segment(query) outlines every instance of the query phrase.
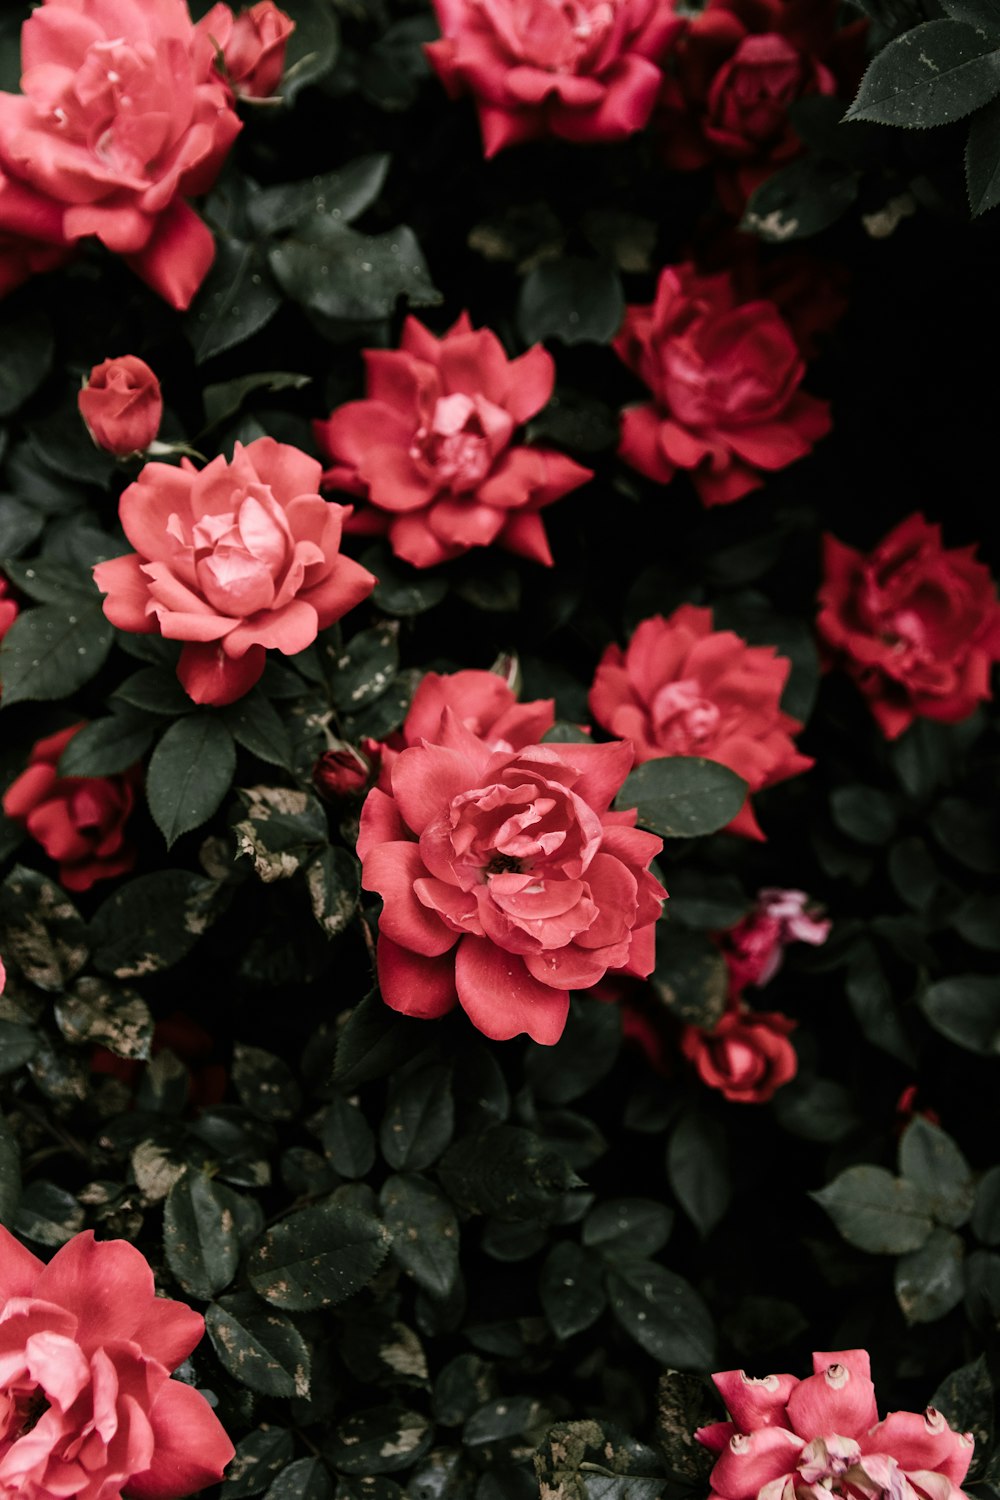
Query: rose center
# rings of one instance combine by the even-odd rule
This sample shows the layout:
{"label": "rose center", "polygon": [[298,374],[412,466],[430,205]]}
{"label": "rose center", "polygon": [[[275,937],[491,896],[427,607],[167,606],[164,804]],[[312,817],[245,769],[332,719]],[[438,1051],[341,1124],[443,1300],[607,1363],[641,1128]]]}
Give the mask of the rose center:
{"label": "rose center", "polygon": [[693,680],[682,680],[663,686],[655,696],[652,707],[652,714],[659,742],[670,751],[675,753],[692,746],[703,747],[716,736],[721,715],[718,706],[702,696],[699,684]]}
{"label": "rose center", "polygon": [[928,655],[927,632],[923,621],[915,611],[900,611],[889,620],[883,634],[883,640],[900,652],[911,651],[920,656]]}
{"label": "rose center", "polygon": [[436,402],[430,423],[422,425],[415,434],[409,454],[444,486],[458,492],[475,489],[484,479],[492,466],[494,455],[482,407],[490,405],[459,393],[439,398]]}
{"label": "rose center", "polygon": [[486,868],[486,875],[492,875],[506,873],[521,873],[523,868],[523,861],[519,858],[498,852],[494,854]]}

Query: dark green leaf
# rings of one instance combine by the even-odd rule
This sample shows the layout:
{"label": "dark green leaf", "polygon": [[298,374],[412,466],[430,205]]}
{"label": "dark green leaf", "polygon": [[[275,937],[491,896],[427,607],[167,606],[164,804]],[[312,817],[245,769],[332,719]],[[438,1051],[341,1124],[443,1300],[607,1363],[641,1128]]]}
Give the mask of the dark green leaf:
{"label": "dark green leaf", "polygon": [[275,1477],[266,1493],[265,1500],[332,1500],[334,1489],[329,1472],[320,1458],[303,1458],[289,1465]]}
{"label": "dark green leaf", "polygon": [[41,384],[52,365],[54,342],[51,324],[47,315],[39,309],[23,309],[5,315],[0,363],[0,417],[7,417],[19,409]]}
{"label": "dark green leaf", "polygon": [[459,1226],[451,1205],[439,1190],[425,1179],[415,1176],[392,1176],[383,1185],[380,1196],[381,1211],[392,1236],[392,1256],[424,1292],[439,1299],[446,1299],[455,1287],[459,1271]]}
{"label": "dark green leaf", "polygon": [[884,1168],[871,1165],[859,1165],[847,1168],[825,1188],[809,1195],[828,1212],[843,1237],[858,1248],[876,1254],[901,1254],[917,1250],[926,1242],[933,1229],[932,1202],[922,1190],[907,1179],[896,1178]]}
{"label": "dark green leaf", "polygon": [[141,669],[130,676],[115,691],[111,698],[149,713],[175,718],[194,711],[196,706],[184,690],[174,673],[164,668],[150,666]]}
{"label": "dark green leaf", "polygon": [[983,975],[966,975],[939,981],[923,991],[919,1003],[924,1014],[933,1027],[951,1041],[964,1048],[987,1056],[1000,1054],[1000,978]]}
{"label": "dark green leaf", "polygon": [[311,861],[318,850],[327,846],[328,835],[326,814],[318,798],[311,793],[284,787],[255,786],[238,790],[246,810],[245,817],[234,824],[238,852],[251,858],[257,875],[266,883],[289,879]]}
{"label": "dark green leaf", "polygon": [[994,100],[975,114],[970,124],[965,153],[966,181],[970,208],[973,215],[977,216],[995,207],[1000,201],[1000,102]]}
{"label": "dark green leaf", "polygon": [[24,1187],[10,1226],[13,1232],[38,1244],[53,1248],[61,1247],[83,1228],[85,1212],[75,1198],[64,1189],[50,1182],[37,1179]]}
{"label": "dark green leaf", "polygon": [[111,645],[112,628],[96,602],[82,600],[64,605],[47,605],[23,611],[7,631],[0,646],[0,677],[3,707],[25,700],[49,700],[69,697],[92,678],[103,665]]}
{"label": "dark green leaf", "polygon": [[974,1198],[973,1175],[968,1163],[956,1144],[942,1128],[918,1114],[906,1128],[899,1145],[899,1168],[902,1175],[921,1189],[930,1202],[933,1217],[940,1225],[955,1228],[967,1222],[972,1211]]}
{"label": "dark green leaf", "polygon": [[376,1152],[374,1135],[360,1108],[339,1093],[335,1093],[328,1106],[322,1127],[321,1136],[324,1149],[335,1169],[341,1176],[351,1179],[366,1177],[374,1164]]}
{"label": "dark green leaf", "polygon": [[1000,89],[1000,77],[996,57],[998,39],[966,22],[947,20],[932,20],[910,30],[884,47],[870,63],[846,118],[921,129],[960,120],[991,100]]}
{"label": "dark green leaf", "polygon": [[779,1089],[771,1106],[782,1127],[802,1139],[826,1143],[835,1143],[843,1139],[857,1127],[859,1119],[850,1091],[837,1081],[801,1074]]}
{"label": "dark green leaf", "polygon": [[951,916],[951,924],[966,941],[981,949],[992,952],[1000,950],[1000,892],[975,892],[966,899]]}
{"label": "dark green leaf", "polygon": [[349,1089],[384,1076],[426,1044],[427,1038],[422,1023],[401,1016],[389,1009],[376,994],[365,997],[352,1011],[340,1034],[337,1048],[334,1076],[341,1086]]}
{"label": "dark green leaf", "polygon": [[893,800],[885,793],[876,788],[857,785],[839,787],[831,795],[831,810],[834,822],[839,830],[862,844],[883,846],[890,841],[895,830],[897,815]]}
{"label": "dark green leaf", "polygon": [[647,761],[631,771],[615,801],[616,809],[637,808],[639,824],[666,838],[697,837],[716,832],[731,822],[746,800],[747,784],[726,766],[698,757],[673,756]]}
{"label": "dark green leaf", "polygon": [[621,1263],[608,1275],[607,1286],[611,1307],[622,1326],[638,1344],[662,1364],[684,1370],[706,1370],[711,1368],[715,1357],[715,1336],[711,1317],[701,1298],[685,1279],[651,1261],[637,1261],[628,1265]]}
{"label": "dark green leaf", "polygon": [[236,1446],[236,1455],[227,1468],[222,1493],[226,1500],[244,1500],[263,1493],[277,1473],[290,1464],[294,1453],[294,1438],[287,1429],[264,1425],[241,1440]]}
{"label": "dark green leaf", "polygon": [[399,625],[393,621],[355,635],[342,652],[330,655],[330,686],[334,706],[342,713],[356,713],[367,704],[382,695],[390,685],[397,671],[399,660],[398,643]]}
{"label": "dark green leaf", "polygon": [[20,562],[10,559],[3,563],[3,570],[7,577],[23,593],[33,600],[43,604],[68,604],[79,599],[92,606],[95,602],[94,583],[89,570],[81,570],[43,557],[33,559],[29,562]]}
{"label": "dark green leaf", "polygon": [[974,1208],[971,1219],[971,1225],[973,1232],[982,1243],[990,1246],[1000,1244],[1000,1164],[985,1171],[976,1188]]}
{"label": "dark green leaf", "polygon": [[281,294],[270,273],[263,252],[258,246],[233,239],[219,237],[214,262],[183,324],[185,336],[191,344],[198,364],[244,341],[262,329],[276,313],[282,301]]}
{"label": "dark green leaf", "polygon": [[310,310],[330,319],[364,321],[390,316],[400,296],[411,306],[434,306],[443,299],[432,283],[417,237],[407,225],[376,236],[366,236],[315,215],[297,226],[294,235],[271,248],[268,259],[275,277],[288,296]]}
{"label": "dark green leaf", "polygon": [[331,71],[337,59],[339,48],[339,25],[335,9],[323,0],[288,0],[286,11],[295,20],[295,29],[289,40],[285,56],[285,69],[279,88],[280,95],[287,102],[291,103],[302,89],[317,84]]}
{"label": "dark green leaf", "polygon": [[820,232],[838,220],[857,199],[861,173],[847,165],[808,155],[772,173],[751,195],[740,228],[754,234],[767,243],[783,243],[788,240],[804,238]]}
{"label": "dark green leaf", "polygon": [[730,1203],[733,1189],[725,1131],[717,1120],[699,1111],[688,1109],[681,1116],[669,1139],[666,1162],[668,1179],[674,1192],[688,1216],[703,1236],[711,1232],[723,1217]]}
{"label": "dark green leaf", "polygon": [[306,1343],[292,1322],[272,1309],[262,1306],[252,1295],[243,1293],[221,1299],[206,1310],[206,1330],[224,1368],[244,1386],[263,1395],[275,1397],[304,1397],[309,1393],[310,1357]]}
{"label": "dark green leaf", "polygon": [[750,910],[750,902],[736,876],[713,874],[682,866],[670,875],[669,919],[690,928],[701,930],[724,930],[735,926]]}
{"label": "dark green leaf", "polygon": [[931,812],[929,822],[931,830],[941,847],[956,860],[979,874],[990,874],[1000,872],[1000,844],[998,844],[996,823],[990,812],[977,804],[954,797],[949,797],[942,800]]}
{"label": "dark green leaf", "polygon": [[311,376],[283,371],[270,371],[251,374],[218,384],[207,385],[202,392],[207,427],[216,426],[237,414],[248,396],[257,391],[276,392],[302,389],[311,382]]}
{"label": "dark green leaf", "polygon": [[546,260],[529,271],[522,285],[517,312],[518,328],[526,344],[533,344],[553,337],[569,345],[587,342],[608,344],[620,328],[625,312],[625,299],[619,275],[610,263],[573,257]]}
{"label": "dark green leaf", "polygon": [[59,766],[61,774],[69,776],[108,776],[128,770],[141,762],[153,739],[154,727],[144,716],[133,716],[126,710],[86,724],[74,735],[61,756]]}
{"label": "dark green leaf", "polygon": [[615,1198],[606,1200],[593,1208],[584,1219],[581,1237],[585,1246],[596,1249],[611,1260],[656,1254],[668,1240],[674,1223],[674,1212],[664,1205],[651,1199],[637,1198]]}
{"label": "dark green leaf", "polygon": [[599,1257],[569,1241],[564,1241],[553,1246],[541,1270],[539,1282],[539,1295],[543,1310],[551,1328],[558,1338],[566,1339],[592,1326],[608,1304],[602,1281],[603,1269]]}
{"label": "dark green leaf", "polygon": [[393,1079],[380,1132],[380,1144],[383,1156],[390,1167],[397,1171],[419,1171],[431,1165],[450,1144],[454,1128],[454,1108],[449,1067],[433,1064]]}
{"label": "dark green leaf", "polygon": [[590,996],[571,997],[569,1017],[557,1047],[529,1044],[525,1066],[526,1078],[538,1099],[546,1103],[561,1105],[575,1100],[591,1088],[613,1068],[621,1045],[621,1013],[619,1007],[595,1002]]}
{"label": "dark green leaf", "polygon": [[137,977],[173,966],[188,954],[217,915],[212,905],[219,889],[217,882],[184,870],[161,869],[120,885],[98,908],[90,923],[90,938],[95,965],[101,973],[123,979]]}
{"label": "dark green leaf", "polygon": [[660,1375],[657,1408],[657,1437],[672,1474],[690,1482],[700,1489],[709,1487],[709,1477],[714,1460],[710,1451],[693,1436],[697,1430],[718,1419],[718,1408],[704,1379],[676,1371],[668,1371]]}
{"label": "dark green leaf", "polygon": [[[662,1461],[654,1451],[628,1437],[610,1423],[585,1420],[560,1423],[550,1428],[544,1441],[533,1456],[538,1493],[550,1500],[656,1500],[663,1490]],[[496,1495],[478,1500],[501,1500]],[[510,1500],[521,1500],[515,1494]]]}
{"label": "dark green leaf", "polygon": [[183,834],[204,824],[217,809],[231,786],[236,764],[236,754],[232,736],[222,721],[210,711],[199,711],[170,725],[157,745],[149,762],[146,785],[147,797],[151,814],[169,847]]}
{"label": "dark green leaf", "polygon": [[33,870],[17,865],[0,888],[0,951],[7,963],[13,961],[25,978],[42,990],[61,993],[88,958],[84,924],[75,906],[58,886]]}
{"label": "dark green leaf", "polygon": [[357,158],[341,169],[299,181],[282,183],[255,193],[248,202],[249,217],[257,232],[263,235],[279,234],[307,217],[328,215],[342,225],[351,223],[376,201],[383,187],[390,163],[389,155],[382,153]]}
{"label": "dark green leaf", "polygon": [[390,1236],[383,1225],[370,1214],[331,1202],[299,1211],[278,1222],[259,1239],[248,1259],[247,1273],[254,1290],[267,1301],[283,1309],[302,1311],[334,1306],[371,1281],[388,1253]]}
{"label": "dark green leaf", "polygon": [[941,0],[943,10],[954,20],[961,21],[986,30],[1000,36],[1000,3],[996,0]]}
{"label": "dark green leaf", "polygon": [[186,1293],[201,1300],[208,1300],[229,1285],[235,1275],[240,1256],[233,1202],[237,1195],[230,1189],[199,1172],[189,1169],[171,1187],[164,1206],[164,1250],[169,1267]]}
{"label": "dark green leaf", "polygon": [[706,935],[677,929],[671,926],[668,918],[659,922],[656,931],[656,965],[651,983],[659,1000],[678,1020],[710,1030],[719,1022],[726,1008],[729,986],[727,965],[719,949]]}
{"label": "dark green leaf", "polygon": [[963,1290],[962,1260],[965,1248],[960,1237],[944,1228],[936,1228],[922,1247],[900,1257],[895,1266],[894,1283],[897,1301],[908,1323],[928,1323],[941,1318],[962,1300]]}
{"label": "dark green leaf", "polygon": [[71,1044],[103,1046],[116,1055],[127,1059],[146,1060],[150,1057],[153,1034],[153,1018],[145,1001],[133,991],[110,986],[106,981],[87,976],[76,980],[72,992],[58,997],[55,1003],[55,1018],[63,1035]]}
{"label": "dark green leaf", "polygon": [[953,1429],[960,1433],[971,1432],[975,1441],[977,1454],[989,1452],[992,1446],[994,1395],[988,1364],[984,1355],[980,1355],[977,1359],[953,1371],[938,1387],[931,1398],[930,1405],[934,1410],[939,1411]]}
{"label": "dark green leaf", "polygon": [[853,1012],[864,1035],[871,1043],[910,1066],[916,1065],[916,1052],[903,1025],[892,990],[885,976],[874,945],[865,942],[859,944],[849,966],[846,982],[846,992]]}
{"label": "dark green leaf", "polygon": [[376,545],[362,554],[361,563],[379,579],[371,596],[374,606],[388,614],[403,617],[415,616],[433,608],[443,600],[448,590],[448,579],[413,568],[393,556],[384,545]]}
{"label": "dark green leaf", "polygon": [[293,761],[293,749],[287,729],[275,709],[259,690],[255,689],[252,693],[225,708],[221,715],[237,744],[265,763],[289,769]]}
{"label": "dark green leaf", "polygon": [[392,1404],[351,1415],[335,1429],[329,1441],[328,1451],[331,1461],[340,1472],[352,1475],[384,1474],[408,1468],[429,1450],[433,1441],[433,1429],[424,1415]]}
{"label": "dark green leaf", "polygon": [[[17,1140],[6,1121],[0,1115],[0,1224],[7,1228],[11,1225],[19,1203],[21,1192],[20,1156]],[[0,1057],[2,1057],[3,1039],[0,1032]]]}
{"label": "dark green leaf", "polygon": [[360,872],[356,857],[347,850],[340,847],[325,845],[312,859],[304,871],[313,914],[325,934],[332,938],[346,929],[357,909],[360,892]]}
{"label": "dark green leaf", "polygon": [[503,1220],[542,1219],[553,1212],[564,1192],[580,1183],[560,1154],[548,1148],[540,1137],[523,1128],[505,1125],[497,1125],[458,1142],[447,1151],[439,1166],[442,1183],[453,1202],[467,1212],[491,1215]]}
{"label": "dark green leaf", "polygon": [[260,1119],[273,1122],[294,1120],[301,1109],[302,1095],[298,1084],[287,1063],[269,1051],[238,1042],[234,1044],[231,1074],[233,1084],[245,1108]]}
{"label": "dark green leaf", "polygon": [[490,1401],[471,1414],[464,1427],[462,1435],[463,1443],[468,1446],[478,1446],[524,1435],[537,1425],[540,1413],[539,1403],[526,1396],[501,1398]]}
{"label": "dark green leaf", "polygon": [[39,1045],[39,1034],[29,1025],[0,1018],[0,1076],[15,1072],[31,1059]]}

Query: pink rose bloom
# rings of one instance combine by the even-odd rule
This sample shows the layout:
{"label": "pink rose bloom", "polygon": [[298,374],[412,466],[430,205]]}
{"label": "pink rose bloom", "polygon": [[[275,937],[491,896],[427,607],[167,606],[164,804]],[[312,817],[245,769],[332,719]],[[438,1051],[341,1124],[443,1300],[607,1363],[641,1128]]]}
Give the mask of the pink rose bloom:
{"label": "pink rose bloom", "polygon": [[255,99],[273,96],[282,77],[288,39],[295,28],[295,22],[270,0],[262,0],[235,16],[226,3],[218,3],[198,22],[198,29],[208,36],[222,53],[226,75],[237,96]]}
{"label": "pink rose bloom", "polygon": [[11,596],[9,581],[0,574],[0,639],[1,641],[20,612],[20,608],[16,600]]}
{"label": "pink rose bloom", "polygon": [[156,438],[162,417],[163,403],[159,382],[151,368],[136,356],[127,355],[109,359],[94,367],[78,397],[78,408],[95,444],[120,458],[143,452]]}
{"label": "pink rose bloom", "polygon": [[645,978],[654,966],[654,927],[666,893],[647,868],[662,846],[661,839],[634,827],[635,812],[610,812],[610,804],[633,763],[630,744],[550,744],[496,752],[446,711],[436,742],[402,750],[391,768],[391,793],[373,788],[363,806],[357,850],[363,862],[362,885],[383,897],[377,955],[379,983],[384,1000],[395,1010],[423,1018],[439,1017],[460,1003],[476,1027],[491,1039],[505,1040],[524,1032],[540,1043],[553,1044],[563,1032],[571,990],[590,989],[612,968]]}
{"label": "pink rose bloom", "polygon": [[368,399],[347,403],[315,427],[317,440],[335,462],[323,477],[328,485],[366,498],[368,503],[348,525],[348,530],[387,534],[394,552],[418,568],[429,567],[479,546],[495,544],[550,566],[552,559],[539,510],[590,479],[592,473],[559,452],[512,444],[514,431],[546,405],[553,391],[556,370],[551,356],[539,345],[509,361],[497,336],[489,329],[473,330],[466,314],[439,340],[412,316],[405,322],[399,351],[365,350]]}
{"label": "pink rose bloom", "polygon": [[203,1338],[204,1318],[181,1303],[156,1297],[151,1269],[139,1251],[121,1240],[97,1242],[90,1231],[76,1235],[45,1265],[0,1226],[0,1494],[34,1500],[57,1496],[83,1500],[116,1500],[124,1490],[132,1500],[174,1500],[217,1482],[236,1451],[205,1398],[195,1389],[169,1376]]}
{"label": "pink rose bloom", "polygon": [[341,527],[350,510],[320,497],[321,464],[296,448],[264,436],[245,447],[237,442],[231,462],[220,455],[199,472],[185,459],[179,467],[149,462],[121,496],[118,515],[135,552],[97,565],[93,577],[106,597],[103,611],[114,625],[132,633],[154,633],[185,643],[178,665],[178,678],[194,702],[223,705],[244,696],[262,676],[268,647],[293,656],[370,593],[376,580],[366,569],[340,553]]}
{"label": "pink rose bloom", "polygon": [[768,983],[778,971],[783,961],[785,947],[792,942],[801,942],[816,946],[826,943],[832,925],[831,921],[811,914],[807,909],[808,895],[803,891],[766,888],[759,891],[755,909],[731,929],[721,935],[720,944],[729,970],[731,986],[737,994],[748,984],[760,987]]}
{"label": "pink rose bloom", "polygon": [[973,1437],[955,1432],[940,1413],[929,1407],[924,1414],[896,1411],[879,1420],[868,1354],[863,1349],[813,1354],[814,1375],[802,1380],[788,1374],[751,1378],[742,1371],[732,1370],[712,1375],[733,1420],[701,1428],[695,1436],[719,1456],[711,1474],[712,1500],[879,1500],[890,1495],[896,1500],[962,1500],[961,1486],[971,1462]]}
{"label": "pink rose bloom", "polygon": [[31,240],[68,247],[91,235],[118,254],[160,295],[178,309],[187,308],[214,259],[213,235],[185,201],[210,189],[240,128],[226,83],[216,74],[211,40],[193,26],[184,0],[44,0],[22,27],[22,94],[0,94],[0,232],[25,234]]}
{"label": "pink rose bloom", "polygon": [[684,1025],[680,1040],[681,1052],[695,1067],[702,1081],[732,1102],[761,1104],[769,1101],[780,1088],[796,1075],[798,1062],[797,1055],[788,1037],[798,1023],[781,1013],[756,1012],[737,1001],[725,1013],[711,1031],[692,1025]]}
{"label": "pink rose bloom", "polygon": [[[700,756],[724,764],[747,781],[750,794],[809,769],[814,762],[797,751],[793,736],[803,725],[780,709],[780,700],[790,673],[790,662],[771,647],[750,646],[732,631],[714,631],[711,610],[683,604],[667,619],[657,615],[640,623],[625,652],[611,644],[599,662],[588,700],[595,721],[616,737],[633,740],[637,764],[661,756]],[[748,799],[728,830],[757,840],[764,837]]]}
{"label": "pink rose bloom", "polygon": [[0,165],[0,297],[5,296],[34,275],[56,269],[72,258],[73,248],[66,244],[63,232],[63,211],[59,205],[46,203],[30,190],[6,175]]}
{"label": "pink rose bloom", "polygon": [[689,263],[663,269],[652,306],[630,306],[613,346],[622,360],[650,389],[653,400],[623,411],[619,451],[624,460],[653,480],[667,484],[680,468],[689,471],[704,506],[732,503],[764,483],[760,473],[780,470],[807,455],[831,427],[829,404],[799,390],[806,367],[792,332],[773,302],[761,299],[741,303],[731,273],[704,275]]}
{"label": "pink rose bloom", "polygon": [[558,5],[549,0],[433,0],[444,39],[427,45],[426,52],[452,99],[469,92],[476,100],[486,157],[507,146],[549,135],[584,143],[621,140],[647,125],[663,78],[660,64],[684,23],[663,0],[572,0]]}

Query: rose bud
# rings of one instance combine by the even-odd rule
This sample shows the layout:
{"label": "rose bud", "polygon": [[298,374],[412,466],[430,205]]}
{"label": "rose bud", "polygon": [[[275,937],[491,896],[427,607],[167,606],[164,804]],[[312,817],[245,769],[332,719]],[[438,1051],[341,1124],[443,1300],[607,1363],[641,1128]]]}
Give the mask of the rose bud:
{"label": "rose bud", "polygon": [[159,383],[155,374],[145,362],[134,356],[127,355],[109,359],[94,367],[78,398],[79,411],[95,444],[121,458],[145,451],[156,438],[162,418],[163,404]]}
{"label": "rose bud", "polygon": [[208,34],[222,54],[225,75],[236,95],[242,98],[259,99],[272,97],[282,78],[287,43],[296,23],[270,0],[261,0],[235,16],[227,4],[216,4],[199,23],[199,30]]}
{"label": "rose bud", "polygon": [[368,784],[372,770],[372,763],[350,744],[341,744],[324,752],[315,763],[313,774],[314,785],[320,794],[331,801],[362,794]]}

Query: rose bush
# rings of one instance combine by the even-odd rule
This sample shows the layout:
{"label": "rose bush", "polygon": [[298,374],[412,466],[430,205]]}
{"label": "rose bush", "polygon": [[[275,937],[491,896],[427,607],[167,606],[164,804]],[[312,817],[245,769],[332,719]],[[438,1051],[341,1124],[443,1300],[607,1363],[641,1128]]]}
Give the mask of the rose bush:
{"label": "rose bush", "polygon": [[93,368],[77,400],[80,413],[96,445],[120,457],[143,452],[155,440],[162,419],[163,403],[159,383],[154,373],[146,363],[133,355],[106,360]]}
{"label": "rose bush", "polygon": [[477,104],[485,154],[490,157],[505,147],[547,135],[585,143],[620,140],[642,128],[650,118],[662,80],[661,62],[684,24],[669,7],[646,0],[576,0],[560,8],[541,0],[494,0],[487,6],[464,0],[434,0],[443,39],[427,45],[426,52],[452,98],[470,92]]}
{"label": "rose bush", "polygon": [[495,544],[550,566],[552,558],[539,510],[589,480],[591,472],[557,451],[511,444],[515,429],[540,411],[552,394],[556,373],[552,357],[539,345],[510,361],[491,329],[474,330],[464,313],[440,340],[413,317],[406,319],[399,350],[366,350],[367,398],[345,404],[316,426],[317,439],[334,464],[323,475],[327,486],[363,497],[367,502],[348,523],[348,530],[387,534],[394,552],[416,567],[429,567],[474,548]]}
{"label": "rose bush", "polygon": [[184,0],[112,0],[47,0],[30,15],[22,30],[22,94],[0,93],[0,232],[63,250],[93,236],[119,255],[173,307],[186,308],[206,275],[215,252],[211,233],[185,200],[210,189],[240,128],[228,89],[215,68],[211,38],[194,27]]}
{"label": "rose bush", "polygon": [[57,768],[64,749],[84,725],[78,724],[37,741],[31,751],[26,769],[14,779],[2,797],[5,816],[22,825],[58,866],[60,880],[70,890],[85,891],[98,881],[126,874],[134,866],[136,853],[125,831],[135,804],[138,777],[135,771],[112,777],[61,776]]}
{"label": "rose bush", "polygon": [[940,527],[915,514],[903,521],[867,556],[828,535],[824,538],[824,577],[819,596],[818,630],[834,662],[846,669],[863,693],[882,732],[892,740],[920,716],[951,724],[968,717],[990,694],[991,664],[1000,659],[1000,602],[989,570],[975,559],[976,547],[944,548]]}
{"label": "rose bush", "polygon": [[495,751],[446,710],[436,741],[402,751],[391,768],[391,794],[373,788],[363,808],[358,846],[365,889],[378,891],[385,903],[379,920],[378,971],[382,996],[393,1009],[424,1018],[438,1017],[460,1003],[478,1030],[498,1041],[525,1031],[538,1042],[555,1043],[565,1026],[571,988],[586,990],[612,969],[643,976],[653,968],[653,929],[665,892],[647,868],[662,846],[658,838],[634,827],[634,815],[608,810],[633,760],[626,744],[547,746]]}
{"label": "rose bush", "polygon": [[98,565],[93,572],[98,586],[106,595],[105,614],[119,628],[185,642],[176,672],[195,703],[227,704],[244,695],[261,677],[268,647],[290,655],[305,649],[317,634],[368,595],[376,581],[368,571],[339,551],[346,509],[319,496],[320,465],[296,448],[263,437],[245,447],[237,443],[231,463],[220,456],[199,472],[185,459],[179,467],[149,463],[120,499],[121,526],[137,551]]}
{"label": "rose bush", "polygon": [[740,302],[730,274],[703,275],[690,263],[664,269],[652,306],[630,306],[614,347],[622,360],[650,388],[653,401],[628,407],[622,412],[620,454],[646,477],[668,484],[679,470],[690,471],[702,503],[712,507],[738,500],[763,483],[762,473],[781,469],[805,456],[831,428],[828,404],[799,390],[806,368],[790,330],[773,304],[762,300]]}
{"label": "rose bush", "polygon": [[[611,733],[634,743],[637,764],[659,756],[682,755],[702,756],[728,766],[747,781],[751,793],[808,770],[813,761],[797,752],[792,736],[801,726],[778,706],[791,666],[773,647],[750,647],[731,631],[714,631],[711,610],[683,604],[667,619],[657,616],[639,623],[626,650],[610,644],[597,666],[589,700],[594,719]],[[731,831],[753,838],[763,838],[749,799],[730,825]]]}
{"label": "rose bush", "polygon": [[125,1241],[96,1242],[91,1231],[75,1236],[45,1265],[0,1226],[0,1287],[3,1360],[0,1370],[0,1479],[5,1493],[29,1496],[64,1494],[94,1500],[126,1493],[142,1500],[173,1500],[218,1481],[235,1450],[202,1393],[169,1376],[200,1341],[205,1327],[202,1317],[184,1304],[156,1297],[151,1270],[142,1255]]}
{"label": "rose bush", "polygon": [[813,1375],[801,1380],[786,1374],[755,1379],[736,1369],[712,1376],[733,1420],[698,1429],[697,1438],[719,1455],[711,1473],[712,1491],[724,1500],[753,1500],[759,1496],[790,1495],[817,1488],[835,1496],[886,1494],[958,1500],[973,1453],[973,1436],[954,1431],[940,1413],[930,1408],[923,1414],[898,1410],[879,1420],[867,1351],[856,1349],[813,1355]]}

